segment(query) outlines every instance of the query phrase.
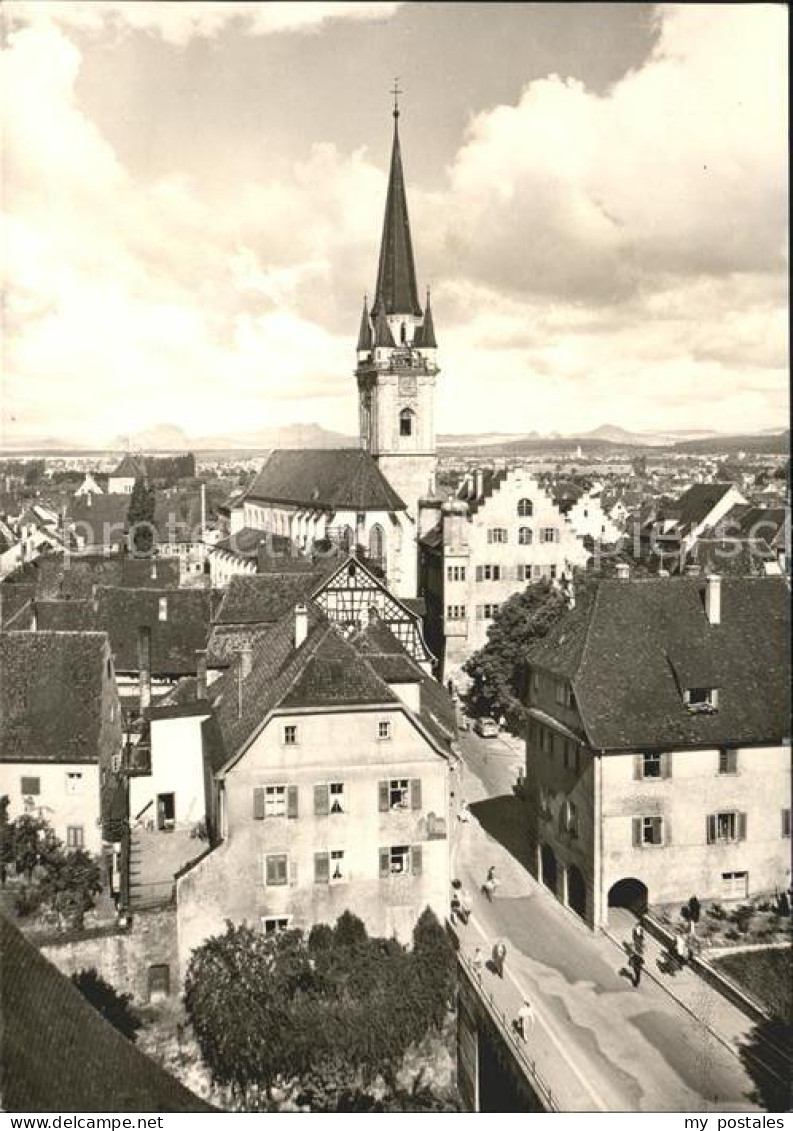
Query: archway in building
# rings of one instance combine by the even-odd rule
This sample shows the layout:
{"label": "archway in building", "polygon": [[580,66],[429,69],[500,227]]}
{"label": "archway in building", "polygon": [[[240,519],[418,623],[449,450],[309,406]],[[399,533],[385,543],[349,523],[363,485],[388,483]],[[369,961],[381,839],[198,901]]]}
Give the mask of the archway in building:
{"label": "archway in building", "polygon": [[637,915],[645,914],[648,904],[648,888],[643,882],[635,878],[631,877],[622,879],[613,884],[608,893],[608,906],[625,908]]}
{"label": "archway in building", "polygon": [[576,865],[570,865],[567,870],[567,882],[568,904],[581,918],[586,918],[586,884],[582,873]]}
{"label": "archway in building", "polygon": [[556,893],[557,887],[557,864],[556,857],[551,847],[544,843],[541,847],[541,865],[542,881],[552,892]]}

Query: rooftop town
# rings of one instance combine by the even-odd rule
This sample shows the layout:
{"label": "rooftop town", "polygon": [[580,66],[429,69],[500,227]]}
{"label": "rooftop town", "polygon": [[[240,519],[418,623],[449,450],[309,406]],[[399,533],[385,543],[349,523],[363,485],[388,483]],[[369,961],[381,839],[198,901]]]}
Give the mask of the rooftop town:
{"label": "rooftop town", "polygon": [[[311,955],[311,971],[336,944],[364,976],[369,966],[343,935],[384,940],[377,962],[422,954],[420,922],[436,924],[440,958],[415,1010],[420,1015],[447,961],[457,981],[428,1032],[434,1059],[457,1016],[457,1066],[447,1073],[458,1107],[497,1111],[494,1088],[523,1110],[706,1110],[773,1110],[783,1063],[772,1035],[782,1002],[790,932],[789,459],[784,449],[726,451],[549,441],[538,452],[438,445],[433,401],[442,373],[443,318],[417,283],[397,109],[374,300],[363,302],[354,357],[359,437],[349,448],[277,449],[252,455],[138,452],[8,457],[0,467],[0,841],[3,1010],[12,1046],[47,1063],[49,1079],[19,1061],[3,1072],[5,1110],[243,1110],[261,1083],[290,1094],[284,1074],[233,1077],[212,1055],[200,986],[213,984],[207,957],[247,946],[251,971],[259,953]],[[73,985],[89,969],[151,1020],[135,1045],[112,1031]],[[749,945],[777,974],[777,991],[738,958]],[[690,1066],[703,1040],[710,1041],[708,1074]],[[643,1029],[635,1016],[643,967],[643,1010],[658,1022]],[[534,1016],[527,1057],[524,996]],[[505,951],[515,986],[498,975]],[[101,1045],[104,1073],[89,1070]]]}

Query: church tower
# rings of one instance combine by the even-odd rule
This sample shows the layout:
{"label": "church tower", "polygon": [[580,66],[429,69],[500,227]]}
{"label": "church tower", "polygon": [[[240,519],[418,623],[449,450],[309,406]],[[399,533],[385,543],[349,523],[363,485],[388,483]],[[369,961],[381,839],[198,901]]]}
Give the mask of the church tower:
{"label": "church tower", "polygon": [[386,478],[406,504],[413,527],[413,539],[417,536],[419,500],[434,486],[436,459],[434,420],[434,394],[438,370],[436,359],[437,346],[428,291],[423,311],[418,296],[398,129],[399,107],[395,99],[392,154],[374,300],[370,310],[365,299],[357,346],[356,375],[359,393],[360,445],[372,455]]}

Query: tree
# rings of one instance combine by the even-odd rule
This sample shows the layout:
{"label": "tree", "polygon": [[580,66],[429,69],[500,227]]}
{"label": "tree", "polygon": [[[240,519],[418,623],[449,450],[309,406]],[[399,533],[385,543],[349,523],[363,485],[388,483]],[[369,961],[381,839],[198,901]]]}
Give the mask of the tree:
{"label": "tree", "polygon": [[525,654],[530,645],[541,639],[568,609],[567,597],[546,580],[513,595],[499,607],[488,633],[488,642],[466,662],[463,669],[473,682],[465,698],[469,708],[476,716],[505,717],[511,729],[520,731],[525,721],[524,695],[525,691]]}
{"label": "tree", "polygon": [[81,970],[71,976],[71,981],[90,1004],[99,1013],[131,1042],[136,1041],[137,1031],[142,1027],[142,1020],[130,1007],[131,995],[120,993],[100,976],[95,968]]}
{"label": "tree", "polygon": [[432,1022],[436,1028],[440,1028],[449,1009],[453,1006],[456,983],[456,962],[454,952],[446,932],[432,910],[428,906],[422,913],[413,929],[413,948],[412,957],[417,979],[426,998]]}
{"label": "tree", "polygon": [[688,922],[690,931],[693,935],[696,931],[696,925],[699,921],[701,916],[701,906],[700,902],[696,896],[692,895],[685,906],[681,910],[681,916]]}
{"label": "tree", "polygon": [[71,925],[78,928],[82,927],[85,913],[94,906],[95,898],[102,890],[100,867],[96,861],[83,849],[57,853],[45,863],[41,886],[42,895],[53,911],[62,917]]}
{"label": "tree", "polygon": [[134,484],[127,514],[127,524],[132,536],[132,541],[135,553],[145,556],[150,554],[153,546],[154,534],[154,521],[156,498],[154,489],[148,486],[143,479],[137,479]]}
{"label": "tree", "polygon": [[48,822],[42,818],[31,814],[21,814],[13,823],[13,859],[17,874],[23,873],[27,876],[28,882],[32,882],[34,870],[50,862],[59,852],[61,845]]}
{"label": "tree", "polygon": [[13,829],[8,817],[9,795],[3,795],[0,799],[0,886],[5,887],[8,867],[14,861]]}

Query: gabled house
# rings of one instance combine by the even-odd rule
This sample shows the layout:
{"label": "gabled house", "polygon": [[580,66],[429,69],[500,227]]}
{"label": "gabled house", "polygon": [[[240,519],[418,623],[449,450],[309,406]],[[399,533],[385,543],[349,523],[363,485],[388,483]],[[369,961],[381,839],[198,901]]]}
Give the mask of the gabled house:
{"label": "gabled house", "polygon": [[145,460],[141,457],[127,453],[113,471],[108,476],[108,494],[131,495],[137,480],[147,480],[147,470]]}
{"label": "gabled house", "polygon": [[0,795],[8,794],[10,819],[27,812],[47,819],[67,848],[84,848],[96,854],[101,848],[101,794],[103,775],[111,771],[113,758],[120,754],[122,743],[122,717],[108,637],[101,632],[45,632],[7,631],[0,633]]}
{"label": "gabled house", "polygon": [[450,698],[412,659],[374,612],[371,623],[346,639],[314,604],[296,606],[229,671],[207,689],[210,711],[201,726],[203,756],[210,780],[211,808],[208,821],[212,847],[177,876],[177,912],[180,958],[183,968],[191,950],[227,921],[259,923],[264,931],[331,921],[347,908],[361,917],[373,933],[407,939],[418,916],[427,904],[441,916],[446,912],[449,878],[448,845],[449,766],[454,760],[455,716]]}
{"label": "gabled house", "polygon": [[787,583],[782,577],[708,578],[604,579],[529,652],[525,809],[535,875],[593,927],[606,924],[611,907],[685,902],[691,895],[729,901],[790,886],[790,601]]}

